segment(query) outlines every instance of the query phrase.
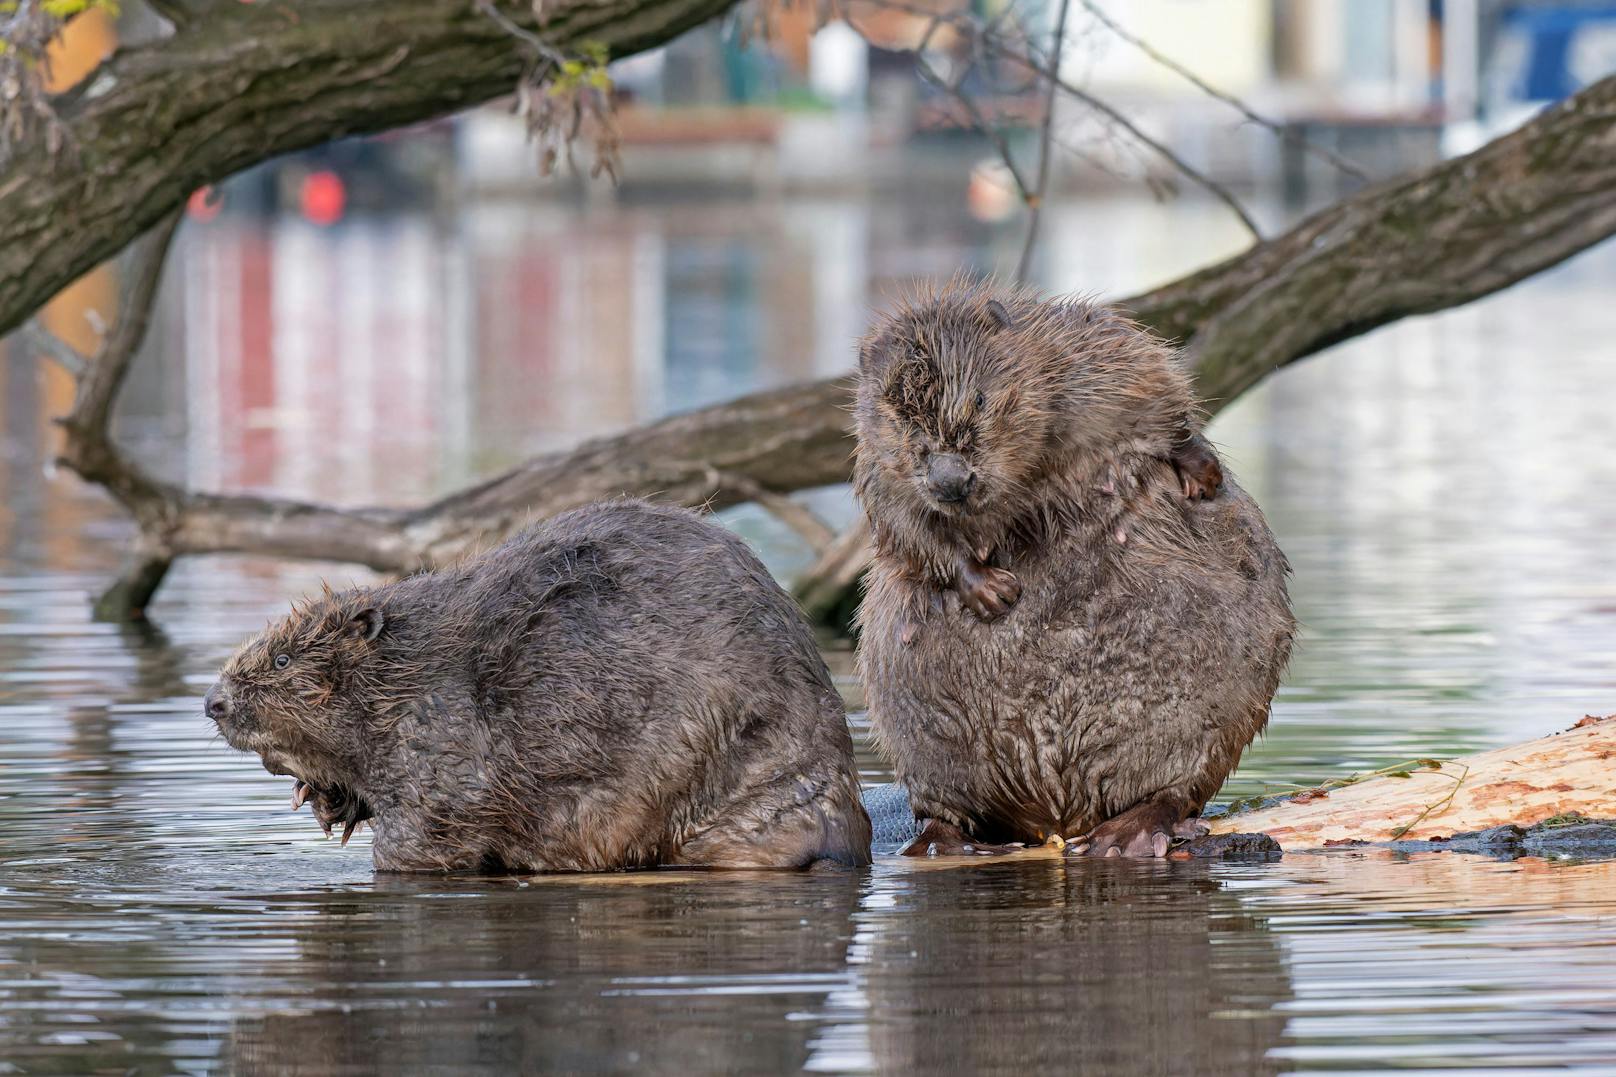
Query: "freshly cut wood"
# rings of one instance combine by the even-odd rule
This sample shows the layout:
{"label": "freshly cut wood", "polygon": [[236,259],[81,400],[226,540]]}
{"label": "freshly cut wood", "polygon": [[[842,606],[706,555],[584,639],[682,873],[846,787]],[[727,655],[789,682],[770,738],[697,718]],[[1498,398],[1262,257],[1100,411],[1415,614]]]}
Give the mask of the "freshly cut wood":
{"label": "freshly cut wood", "polygon": [[1577,814],[1591,818],[1616,819],[1616,714],[1605,718],[1587,718],[1564,733],[1455,760],[1411,762],[1408,769],[1343,785],[1307,791],[1280,805],[1229,814],[1211,821],[1213,833],[1262,832],[1276,839],[1287,852],[1358,840],[1370,842],[1440,838],[1512,823],[1524,827],[1558,816]]}

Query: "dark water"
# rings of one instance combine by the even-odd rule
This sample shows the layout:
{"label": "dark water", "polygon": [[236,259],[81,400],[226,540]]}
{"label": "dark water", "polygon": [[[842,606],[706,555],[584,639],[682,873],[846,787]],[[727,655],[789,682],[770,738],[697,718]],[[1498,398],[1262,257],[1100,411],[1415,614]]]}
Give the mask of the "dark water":
{"label": "dark water", "polygon": [[[61,379],[11,355],[0,379],[0,1073],[662,1071],[1241,1073],[1378,1070],[1616,1070],[1616,865],[1339,853],[1258,866],[1094,863],[1038,859],[950,868],[883,860],[869,872],[841,875],[422,880],[372,877],[365,838],[344,850],[287,807],[288,786],[214,740],[198,699],[233,644],[320,580],[361,579],[356,569],[221,559],[185,562],[163,592],[148,633],[91,623],[85,600],[119,561],[129,529],[96,495],[49,471],[50,419],[66,403]],[[912,209],[829,202],[595,210],[479,209],[451,219],[360,222],[337,231],[223,221],[185,235],[155,344],[131,389],[124,436],[167,473],[210,488],[274,488],[351,503],[419,499],[536,451],[659,413],[845,367],[866,306],[907,275],[1013,260],[1012,237],[960,222],[958,206]],[[1535,737],[1616,707],[1616,458],[1608,449],[1616,365],[1609,362],[1616,252],[1606,250],[1477,307],[1387,329],[1278,377],[1221,417],[1213,433],[1290,553],[1305,636],[1267,738],[1231,783],[1230,795]],[[1051,288],[1126,293],[1225,252],[1236,236],[1208,210],[1118,202],[1055,214],[1043,274]],[[730,517],[785,575],[808,555],[766,516]],[[860,700],[844,653],[831,653],[854,709]],[[832,519],[848,511],[844,492],[812,499]],[[890,772],[866,751],[869,781]]]}

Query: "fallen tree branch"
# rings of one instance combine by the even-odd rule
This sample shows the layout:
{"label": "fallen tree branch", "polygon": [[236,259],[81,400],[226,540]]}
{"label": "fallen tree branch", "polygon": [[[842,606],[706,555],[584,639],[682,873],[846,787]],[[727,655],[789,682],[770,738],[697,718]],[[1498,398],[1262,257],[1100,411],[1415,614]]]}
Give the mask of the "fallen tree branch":
{"label": "fallen tree branch", "polygon": [[[1443,163],[1412,178],[1367,189],[1233,258],[1121,304],[1153,330],[1186,346],[1203,396],[1214,411],[1275,369],[1396,318],[1468,303],[1573,255],[1616,231],[1616,81],[1615,76],[1602,81],[1469,156]],[[748,396],[541,457],[474,487],[413,509],[339,508],[275,498],[191,493],[127,468],[97,473],[93,451],[79,462],[136,515],[148,564],[155,556],[247,551],[273,556],[345,561],[397,573],[443,562],[499,538],[529,519],[624,494],[721,507],[747,499],[738,488],[778,495],[848,480],[851,446],[847,433],[847,377]],[[107,417],[107,408],[87,405],[75,415]],[[115,391],[122,374],[95,374]]]}

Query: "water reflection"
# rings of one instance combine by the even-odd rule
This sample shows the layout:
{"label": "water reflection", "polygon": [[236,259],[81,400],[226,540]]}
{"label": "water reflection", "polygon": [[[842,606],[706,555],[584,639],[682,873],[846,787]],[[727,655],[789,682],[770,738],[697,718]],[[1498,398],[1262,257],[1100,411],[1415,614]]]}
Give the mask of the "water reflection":
{"label": "water reflection", "polygon": [[[119,561],[129,528],[96,494],[48,471],[53,417],[66,404],[61,377],[9,360],[0,376],[0,1071],[83,1072],[601,1069],[994,1072],[1035,1069],[1228,1073],[1383,1065],[1606,1065],[1616,1054],[1616,866],[1336,855],[1250,868],[1020,863],[938,872],[885,861],[864,875],[539,882],[373,880],[364,844],[343,851],[286,808],[287,787],[214,740],[197,700],[236,641],[303,591],[365,577],[352,567],[193,558],[178,565],[154,610],[160,631],[92,624],[85,600]],[[540,451],[680,408],[846,368],[869,305],[913,275],[1008,266],[1018,242],[938,199],[581,207],[481,206],[438,218],[362,219],[337,230],[224,220],[185,231],[157,330],[132,382],[121,432],[162,473],[216,490],[265,488],[348,503],[417,501]],[[1616,371],[1603,354],[1616,250],[1598,250],[1547,278],[1468,309],[1389,328],[1277,377],[1223,414],[1213,432],[1291,554],[1304,637],[1269,735],[1230,784],[1229,795],[1536,736],[1616,705],[1616,457],[1605,449]],[[1240,236],[1204,207],[1110,203],[1052,209],[1043,273],[1052,288],[1124,294],[1228,252]],[[784,573],[806,558],[790,533],[746,510],[727,516]],[[889,777],[855,713],[863,775]],[[843,650],[828,656],[855,711],[861,695]],[[844,492],[814,496],[830,517],[849,511]]]}
{"label": "water reflection", "polygon": [[790,1072],[808,1059],[813,1023],[795,1019],[850,979],[845,958],[860,879],[852,873],[829,873],[812,879],[790,877],[567,883],[424,884],[389,879],[340,907],[322,900],[298,918],[285,957],[262,971],[272,980],[311,986],[294,1012],[243,1015],[230,1028],[224,1052],[234,1072],[280,1073],[301,1067],[327,1072],[427,1069],[490,1072]]}
{"label": "water reflection", "polygon": [[1200,1072],[1273,1073],[1267,1056],[1283,1034],[1285,1020],[1275,1010],[1292,995],[1279,947],[1262,922],[1243,911],[1239,898],[1205,872],[1150,865],[1052,861],[915,872],[886,879],[888,907],[870,922],[867,959],[873,1057],[883,1071],[913,1073],[1131,1072],[1172,1074]]}

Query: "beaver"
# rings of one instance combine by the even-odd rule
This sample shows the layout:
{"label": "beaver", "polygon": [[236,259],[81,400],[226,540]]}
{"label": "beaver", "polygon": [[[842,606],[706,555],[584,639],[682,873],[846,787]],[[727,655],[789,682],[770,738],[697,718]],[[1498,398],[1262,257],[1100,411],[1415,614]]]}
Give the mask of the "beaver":
{"label": "beaver", "polygon": [[373,861],[379,871],[602,871],[645,867],[797,868],[823,861],[868,864],[870,837],[843,707],[809,629],[794,605],[739,538],[688,511],[622,499],[552,518],[456,567],[312,598],[240,648],[206,696],[205,709],[233,748],[259,753],[267,771],[294,777],[293,808],[310,801],[322,826],[344,825],[344,843],[363,820],[374,828]]}
{"label": "beaver", "polygon": [[1048,302],[1029,292],[957,280],[914,297],[880,319],[861,345],[855,416],[855,487],[871,522],[876,552],[859,615],[859,659],[876,739],[890,753],[923,827],[908,853],[1084,836],[1075,849],[1095,855],[1163,855],[1174,839],[1192,834],[1193,821],[1265,724],[1295,633],[1285,581],[1289,568],[1255,503],[1216,463],[1216,485],[1202,481],[1209,468],[1188,375],[1169,346],[1117,312],[1080,299]]}

